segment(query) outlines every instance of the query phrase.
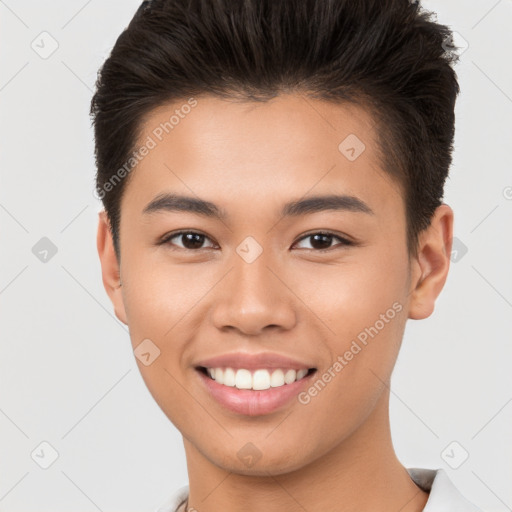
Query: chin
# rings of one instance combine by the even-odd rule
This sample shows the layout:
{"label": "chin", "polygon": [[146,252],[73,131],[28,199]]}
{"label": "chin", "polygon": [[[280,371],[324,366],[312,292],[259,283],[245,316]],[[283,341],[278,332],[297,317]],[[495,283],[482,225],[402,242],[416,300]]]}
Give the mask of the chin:
{"label": "chin", "polygon": [[[300,469],[308,464],[315,457],[310,457],[305,453],[300,453],[300,459],[294,458],[290,460],[290,453],[282,453],[276,454],[274,451],[269,458],[260,452],[260,459],[254,450],[254,461],[244,460],[244,452],[238,453],[233,457],[231,453],[218,456],[211,457],[210,460],[214,465],[228,472],[249,476],[267,477],[270,475],[277,475],[286,474]],[[251,453],[248,449],[246,453]],[[295,454],[297,456],[297,449]]]}

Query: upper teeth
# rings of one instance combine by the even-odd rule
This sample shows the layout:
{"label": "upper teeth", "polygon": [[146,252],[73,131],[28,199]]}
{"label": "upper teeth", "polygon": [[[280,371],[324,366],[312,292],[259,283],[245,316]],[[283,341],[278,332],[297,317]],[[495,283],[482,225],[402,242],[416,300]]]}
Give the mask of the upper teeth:
{"label": "upper teeth", "polygon": [[273,387],[278,387],[289,384],[301,379],[308,373],[308,369],[301,369],[297,371],[293,369],[285,370],[279,369],[273,370],[271,374],[267,369],[256,369],[253,373],[246,369],[241,369],[235,370],[232,368],[207,368],[208,373],[212,379],[221,384],[240,389],[264,390]]}

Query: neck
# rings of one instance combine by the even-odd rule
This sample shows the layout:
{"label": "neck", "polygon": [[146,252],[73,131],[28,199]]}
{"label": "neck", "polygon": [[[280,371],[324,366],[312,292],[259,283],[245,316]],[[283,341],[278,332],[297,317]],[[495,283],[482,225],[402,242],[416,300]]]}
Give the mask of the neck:
{"label": "neck", "polygon": [[300,468],[286,473],[273,474],[272,468],[267,468],[265,476],[242,475],[220,467],[209,460],[189,441],[184,438],[189,480],[188,510],[196,510],[200,512],[233,512],[241,510],[248,512],[290,512],[298,510],[337,510],[345,512],[368,510],[383,512],[422,512],[429,495],[419,488],[413,481],[394,453],[389,425],[389,391],[387,391],[367,419],[350,435],[329,451]]}

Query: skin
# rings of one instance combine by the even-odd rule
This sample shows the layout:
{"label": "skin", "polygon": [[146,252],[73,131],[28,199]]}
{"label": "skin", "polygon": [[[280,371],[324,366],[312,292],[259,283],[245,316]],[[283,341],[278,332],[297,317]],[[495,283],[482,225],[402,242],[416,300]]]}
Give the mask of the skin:
{"label": "skin", "polygon": [[[402,188],[380,168],[372,119],[361,107],[333,104],[291,93],[264,103],[227,101],[212,97],[197,97],[198,105],[133,170],[121,201],[120,263],[115,254],[106,214],[100,213],[97,243],[102,267],[103,282],[118,318],[129,326],[133,349],[148,337],[162,352],[149,367],[136,361],[153,398],[183,435],[190,489],[188,506],[201,512],[326,510],[411,512],[422,510],[429,495],[415,485],[393,451],[389,421],[389,384],[407,320],[430,317],[448,274],[454,212],[445,203],[436,210],[430,226],[420,234],[417,258],[409,258],[406,243],[406,220]],[[396,302],[402,309],[307,405],[295,400],[272,414],[245,417],[225,410],[206,392],[194,366],[201,359],[235,351],[255,352],[270,351],[308,362],[321,375],[348,349],[359,333],[373,324]],[[325,211],[287,218],[278,214],[285,201],[330,193],[350,194],[364,201],[375,212]],[[208,199],[230,215],[224,222],[185,212],[142,213],[146,205],[164,191]],[[154,110],[144,123],[141,142],[181,104],[175,103]],[[202,249],[190,249],[181,235],[161,245],[157,244],[165,235],[184,228],[203,233]],[[356,134],[367,148],[355,161],[349,161],[337,147],[350,134]],[[247,236],[252,236],[264,250],[256,260],[248,264],[235,250]],[[307,236],[325,229],[357,242],[345,246],[335,237],[318,246]],[[250,468],[236,453],[250,441],[261,458]]]}

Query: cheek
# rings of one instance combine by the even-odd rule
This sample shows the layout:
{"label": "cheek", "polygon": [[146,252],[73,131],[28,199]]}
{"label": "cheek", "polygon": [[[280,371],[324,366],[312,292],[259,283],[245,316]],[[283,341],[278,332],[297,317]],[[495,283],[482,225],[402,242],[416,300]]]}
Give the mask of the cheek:
{"label": "cheek", "polygon": [[372,248],[334,266],[317,266],[312,270],[295,273],[293,288],[309,307],[331,328],[331,332],[344,338],[355,336],[360,331],[372,325],[380,319],[380,315],[389,310],[389,316],[394,317],[397,307],[393,310],[393,305],[398,302],[403,308],[407,291],[407,260],[396,253],[387,255]]}
{"label": "cheek", "polygon": [[381,391],[382,382],[388,379],[392,371],[400,346],[407,317],[406,312],[407,284],[407,258],[400,254],[398,250],[379,252],[375,257],[371,252],[377,252],[372,250],[352,265],[341,266],[322,279],[322,283],[318,282],[317,302],[311,305],[312,310],[322,312],[321,317],[330,328],[327,334],[326,344],[329,350],[329,357],[332,362],[339,361],[338,372],[331,368],[333,386],[329,384],[330,392],[325,393],[325,398],[333,401],[340,400],[350,409],[356,407],[358,402],[362,406],[365,401],[372,402]]}
{"label": "cheek", "polygon": [[[124,260],[125,281],[124,298],[132,345],[134,349],[145,339],[149,339],[160,349],[160,354],[155,363],[164,373],[167,371],[180,380],[185,377],[183,373],[189,364],[194,345],[191,340],[198,337],[197,330],[204,327],[205,308],[210,303],[215,284],[223,274],[214,273],[208,264],[188,265],[181,265],[165,261],[151,261],[151,257],[146,260],[132,255]],[[159,386],[168,390],[177,387],[171,383],[169,374],[155,375],[150,368],[139,364],[141,372],[150,390],[158,391]]]}
{"label": "cheek", "polygon": [[[188,416],[193,415],[192,408],[182,406],[190,403],[190,396],[186,391],[184,385],[186,376],[182,373],[184,356],[187,352],[187,342],[193,334],[193,325],[190,321],[193,316],[193,307],[204,292],[188,279],[184,272],[170,266],[157,266],[142,262],[133,257],[124,259],[125,271],[125,287],[124,294],[125,306],[129,327],[131,343],[134,350],[139,371],[149,391],[162,410],[178,428],[184,428],[193,420]],[[139,359],[136,354],[141,351],[138,346],[142,347],[150,339],[150,353],[153,349],[158,356],[148,365],[144,364],[143,359]]]}
{"label": "cheek", "polygon": [[164,335],[193,304],[199,300],[201,291],[200,279],[188,269],[170,263],[166,265],[159,264],[149,261],[145,261],[134,259],[125,261],[125,307],[130,325],[139,328],[144,326],[160,336]]}

